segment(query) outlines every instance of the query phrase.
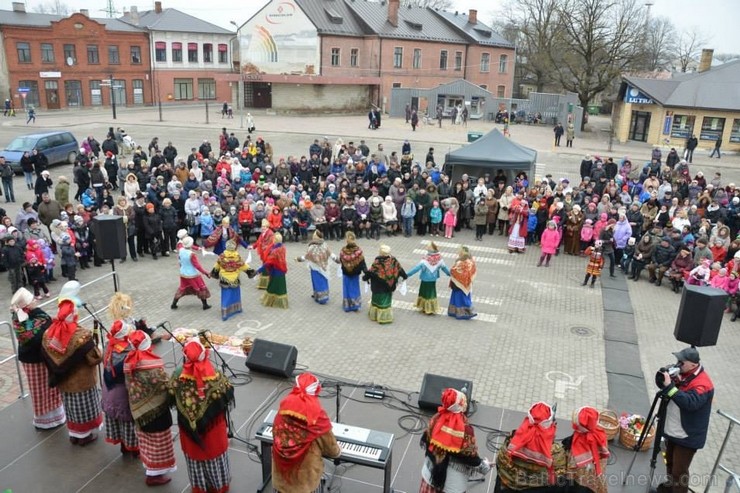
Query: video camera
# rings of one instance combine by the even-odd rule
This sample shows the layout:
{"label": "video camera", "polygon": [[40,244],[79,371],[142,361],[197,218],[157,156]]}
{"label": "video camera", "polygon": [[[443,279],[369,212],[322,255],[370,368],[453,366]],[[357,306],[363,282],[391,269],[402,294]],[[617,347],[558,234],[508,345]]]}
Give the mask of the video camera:
{"label": "video camera", "polygon": [[672,379],[679,374],[680,370],[680,363],[674,363],[660,368],[656,373],[655,378],[656,386],[661,389],[664,387],[663,380],[663,373],[667,372]]}

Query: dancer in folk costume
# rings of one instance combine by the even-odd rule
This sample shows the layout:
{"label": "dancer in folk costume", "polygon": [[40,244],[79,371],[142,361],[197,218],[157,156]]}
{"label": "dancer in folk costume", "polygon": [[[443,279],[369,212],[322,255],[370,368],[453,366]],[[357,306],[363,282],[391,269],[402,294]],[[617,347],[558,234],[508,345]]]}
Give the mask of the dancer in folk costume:
{"label": "dancer in folk costume", "polygon": [[204,240],[204,247],[209,248],[213,248],[213,254],[220,255],[225,251],[227,242],[231,240],[241,244],[244,248],[248,248],[249,245],[242,239],[234,228],[230,224],[230,220],[228,215],[221,220],[221,224],[215,228],[211,234]]}
{"label": "dancer in folk costume", "polygon": [[66,417],[61,395],[58,389],[49,386],[48,371],[43,358],[42,341],[45,331],[50,327],[52,319],[46,312],[39,308],[33,294],[25,288],[20,288],[12,297],[10,305],[13,328],[18,344],[17,357],[23,367],[27,379],[33,407],[33,425],[40,430],[55,428],[65,423]]}
{"label": "dancer in folk costume", "polygon": [[526,243],[529,209],[527,201],[522,198],[521,194],[517,194],[516,198],[512,202],[509,211],[509,236],[508,245],[509,253],[524,253],[526,249]]}
{"label": "dancer in folk costume", "polygon": [[209,273],[203,269],[198,260],[196,255],[191,248],[194,242],[191,237],[186,237],[182,239],[182,248],[178,251],[178,255],[180,264],[180,282],[178,290],[175,294],[170,309],[178,309],[177,303],[183,296],[190,295],[195,295],[201,300],[203,311],[212,308],[206,301],[210,297],[210,293],[201,276],[211,277]]}
{"label": "dancer in folk costume", "polygon": [[587,285],[590,278],[591,280],[590,288],[593,288],[596,281],[601,275],[604,263],[604,259],[602,249],[602,240],[596,240],[594,246],[587,248],[584,253],[589,257],[584,280],[582,284],[583,286]]}
{"label": "dancer in folk costume", "polygon": [[320,490],[320,484],[323,471],[323,457],[338,457],[341,451],[332,430],[332,425],[326,412],[322,407],[318,397],[321,387],[319,380],[308,371],[296,376],[296,383],[291,392],[281,401],[273,426],[274,443],[272,449],[272,479],[275,490],[280,493],[307,493]]}
{"label": "dancer in folk costume", "polygon": [[49,370],[49,382],[52,387],[57,387],[61,393],[67,417],[67,426],[70,442],[83,447],[98,438],[93,431],[100,428],[103,422],[98,384],[98,373],[96,367],[102,360],[102,356],[93,339],[93,332],[77,325],[78,317],[77,306],[82,304],[78,297],[80,285],[77,281],[69,281],[62,287],[58,299],[58,311],[49,328],[45,331],[42,341],[44,359]]}
{"label": "dancer in folk costume", "polygon": [[341,250],[338,261],[341,265],[343,288],[343,310],[346,312],[358,312],[361,308],[362,295],[360,289],[360,275],[365,273],[367,269],[363,252],[356,242],[356,235],[351,231],[346,232],[346,244]]}
{"label": "dancer in folk costume", "polygon": [[255,273],[261,273],[265,271],[269,272],[269,281],[264,294],[261,300],[262,304],[267,307],[288,308],[288,302],[286,278],[287,268],[286,253],[286,249],[282,241],[282,235],[279,233],[274,233],[274,242],[270,247],[265,257],[263,265]]}
{"label": "dancer in folk costume", "polygon": [[119,446],[122,454],[139,455],[139,446],[135,431],[134,421],[131,414],[123,369],[124,361],[130,349],[128,334],[134,330],[133,326],[119,319],[111,325],[103,361],[104,372],[103,374],[104,380],[102,400],[102,406],[105,416],[106,442]]}
{"label": "dancer in folk costume", "polygon": [[435,243],[431,242],[423,259],[413,268],[406,273],[410,277],[419,272],[421,281],[418,296],[416,302],[416,307],[422,312],[429,315],[433,315],[437,313],[439,309],[436,287],[436,283],[440,276],[440,270],[450,277],[450,271],[446,265]]}
{"label": "dancer in folk costume", "polygon": [[242,312],[241,290],[240,273],[250,271],[249,265],[242,259],[237,250],[237,243],[233,240],[229,240],[226,244],[226,249],[218,258],[216,263],[211,272],[211,278],[218,278],[221,289],[221,312],[222,320],[226,320],[232,316]]}
{"label": "dancer in folk costume", "polygon": [[295,259],[300,262],[308,262],[311,277],[313,292],[312,297],[317,304],[326,304],[329,300],[329,260],[336,260],[336,256],[332,254],[329,248],[326,244],[321,233],[317,229],[313,234],[312,239],[308,246],[306,254]]}
{"label": "dancer in folk costume", "polygon": [[422,479],[419,493],[436,493],[453,492],[464,493],[468,489],[470,477],[479,474],[486,474],[491,468],[491,462],[479,454],[473,427],[469,423],[466,415],[467,407],[467,399],[465,393],[448,387],[441,394],[441,405],[431,420],[421,439],[421,443],[425,451],[425,458],[421,472]]}
{"label": "dancer in folk costume", "polygon": [[164,369],[163,360],[151,350],[151,340],[145,332],[137,330],[129,334],[130,350],[126,357],[123,367],[131,414],[135,422],[135,431],[139,445],[140,458],[146,470],[146,484],[151,487],[168,483],[171,479],[167,474],[176,471],[172,434],[170,430],[172,423],[172,418],[169,408],[168,388],[167,387],[168,377]]}
{"label": "dancer in folk costume", "polygon": [[599,422],[599,411],[593,407],[585,406],[573,411],[572,424],[573,431],[568,459],[568,477],[578,485],[582,486],[595,493],[604,493],[608,491],[606,479],[606,461],[610,455],[606,434]]}
{"label": "dancer in folk costume", "polygon": [[392,256],[390,247],[386,245],[380,245],[379,254],[374,260],[372,264],[363,277],[363,281],[369,281],[372,295],[369,316],[370,320],[378,322],[380,324],[387,324],[393,322],[392,302],[393,293],[397,287],[399,278],[407,279],[408,276],[396,258]]}
{"label": "dancer in folk costume", "polygon": [[[261,226],[261,233],[253,245],[263,264],[264,264],[271,247],[274,242],[274,233],[269,226],[269,222],[263,218]],[[262,290],[266,289],[269,282],[269,270],[263,270],[258,277],[257,288]]]}
{"label": "dancer in folk costume", "polygon": [[458,258],[453,266],[450,270],[451,277],[449,286],[452,291],[448,308],[448,315],[459,320],[470,319],[478,315],[473,311],[472,302],[472,285],[477,273],[477,267],[467,246],[461,246],[458,254]]}
{"label": "dancer in folk costume", "polygon": [[176,407],[178,427],[180,431],[180,443],[185,456],[192,493],[224,493],[228,491],[231,479],[228,451],[228,433],[226,415],[228,408],[233,406],[234,398],[234,390],[226,377],[214,368],[208,356],[209,351],[197,340],[190,340],[183,348],[183,365],[174,372],[169,383],[169,391]]}

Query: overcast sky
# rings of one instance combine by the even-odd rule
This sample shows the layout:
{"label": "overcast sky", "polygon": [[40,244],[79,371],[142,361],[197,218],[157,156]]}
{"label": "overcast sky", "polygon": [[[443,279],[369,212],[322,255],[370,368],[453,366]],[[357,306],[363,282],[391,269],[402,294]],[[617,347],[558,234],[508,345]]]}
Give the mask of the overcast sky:
{"label": "overcast sky", "polygon": [[[716,53],[740,53],[740,32],[736,24],[740,16],[740,0],[645,0],[653,3],[652,16],[664,16],[670,19],[678,29],[689,30],[695,27],[708,39],[708,47],[714,48]],[[240,24],[246,21],[267,2],[262,0],[240,0],[236,2],[219,2],[212,4],[195,0],[162,0],[163,8],[172,7],[228,29],[235,29],[228,22],[232,20]],[[471,8],[478,8],[479,18],[485,22],[491,20],[496,11],[506,4],[505,0],[455,0],[453,9],[465,13]],[[107,0],[59,0],[74,10],[88,9],[92,17],[105,17],[104,10],[107,4]],[[120,11],[125,7],[128,11],[131,5],[137,5],[140,11],[153,9],[154,1],[140,3],[133,1],[113,0],[116,9]],[[38,3],[53,3],[55,0],[26,0],[29,12]],[[11,10],[12,0],[0,0],[0,9]],[[228,7],[229,3],[233,3],[234,7]]]}

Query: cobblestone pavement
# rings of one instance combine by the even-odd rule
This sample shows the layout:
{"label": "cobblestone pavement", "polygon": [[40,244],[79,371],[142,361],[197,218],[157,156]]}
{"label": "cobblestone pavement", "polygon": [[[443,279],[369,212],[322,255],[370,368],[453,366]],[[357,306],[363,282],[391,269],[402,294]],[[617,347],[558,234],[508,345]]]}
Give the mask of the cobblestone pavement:
{"label": "cobblestone pavement", "polygon": [[[456,321],[444,315],[424,316],[413,309],[419,278],[410,281],[408,295],[394,295],[395,322],[385,327],[369,322],[366,312],[345,314],[341,309],[341,282],[334,274],[331,280],[332,299],[326,307],[312,302],[309,274],[305,266],[291,261],[306,248],[301,243],[288,244],[290,310],[264,309],[252,281],[246,279],[242,288],[245,312],[224,323],[219,318],[218,284],[209,280],[214,308],[204,312],[195,298],[184,298],[175,312],[168,307],[178,283],[177,262],[174,257],[116,264],[122,290],[134,294],[136,314],[155,324],[168,319],[173,327],[208,328],[217,333],[247,335],[296,345],[300,364],[322,373],[413,390],[419,389],[424,372],[468,378],[474,381],[474,398],[485,404],[524,411],[536,400],[558,401],[558,412],[566,421],[574,409],[585,404],[605,407],[608,397],[604,358],[602,300],[599,291],[580,287],[586,260],[563,255],[554,258],[550,268],[537,268],[538,248],[530,248],[524,255],[508,254],[504,237],[486,236],[483,242],[474,242],[472,231],[463,231],[451,240],[415,236],[359,241],[370,260],[381,243],[388,243],[405,268],[411,268],[420,259],[429,240],[436,240],[449,266],[460,244],[469,244],[480,268],[474,289],[474,305],[480,316],[472,321]],[[403,121],[386,119],[379,131],[366,130],[363,117],[310,117],[255,116],[259,133],[273,143],[276,155],[304,154],[314,137],[365,139],[372,150],[383,141],[387,152],[400,148],[400,140],[410,139],[417,155],[423,156],[428,146],[434,145],[438,158],[465,142],[466,130],[458,127],[423,127],[413,134]],[[69,112],[42,114],[35,129],[69,127],[79,139],[91,133],[101,138],[109,125],[122,126],[143,146],[156,134],[164,144],[171,139],[182,155],[205,137],[216,143],[220,127],[228,123],[240,139],[245,133],[236,127],[240,119],[222,120],[214,115],[206,126],[203,108],[164,108],[165,122],[159,123],[156,109],[121,110],[113,123],[106,112]],[[670,353],[683,346],[671,337],[680,298],[667,288],[629,282],[641,352],[641,363],[651,393],[655,369],[672,361]],[[539,150],[538,159],[555,178],[567,176],[574,180],[582,154],[629,155],[640,162],[650,148],[641,144],[615,145],[609,154],[604,132],[593,132],[575,140],[575,149],[551,148],[552,130],[548,127],[515,126],[512,130],[514,140]],[[726,319],[718,347],[702,349],[702,357],[717,387],[715,407],[740,416],[740,394],[737,387],[737,327]],[[708,474],[727,424],[718,416],[713,417],[707,448],[696,456],[695,474]],[[740,159],[734,155],[711,161],[699,152],[693,170],[721,170],[727,181],[740,181]],[[12,361],[0,366],[0,407],[17,398],[15,370]],[[100,309],[114,290],[109,278],[83,290],[83,298]],[[19,120],[0,120],[0,145],[15,135],[31,131]],[[81,282],[88,282],[110,271],[110,265],[78,272]],[[740,446],[732,442],[726,455],[730,466],[740,466]],[[0,360],[11,350],[8,335],[0,325]],[[446,308],[450,292],[444,279],[437,283],[441,306]],[[22,190],[22,177],[15,178],[18,203],[32,198],[30,191]],[[489,130],[492,124],[472,121],[468,130]],[[52,168],[52,176],[71,175],[70,166]],[[10,299],[9,285],[0,281],[0,299]],[[608,120],[596,118],[591,121],[596,127],[608,125]],[[52,293],[58,293],[62,281],[51,284]],[[18,207],[9,203],[8,212],[14,217]],[[204,257],[208,269],[214,257]],[[336,252],[342,243],[330,242]]]}

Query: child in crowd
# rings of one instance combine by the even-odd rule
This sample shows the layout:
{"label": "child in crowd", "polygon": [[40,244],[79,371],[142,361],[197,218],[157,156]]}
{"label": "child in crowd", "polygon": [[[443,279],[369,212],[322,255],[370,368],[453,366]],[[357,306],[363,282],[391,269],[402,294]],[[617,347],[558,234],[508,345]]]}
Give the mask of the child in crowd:
{"label": "child in crowd", "polygon": [[401,208],[401,216],[403,225],[404,237],[411,237],[413,233],[413,226],[414,220],[416,213],[416,206],[414,202],[412,197],[407,196]]}
{"label": "child in crowd", "polygon": [[546,226],[547,220],[547,208],[540,206],[538,202],[534,202],[527,219],[527,230],[526,245],[535,245],[538,241],[538,223],[541,217],[543,217],[543,226]]}
{"label": "child in crowd", "polygon": [[624,274],[628,274],[630,271],[630,267],[634,256],[636,239],[634,237],[630,237],[623,251],[622,259],[621,257],[620,262],[620,266]]}
{"label": "child in crowd", "polygon": [[51,282],[56,280],[54,277],[53,272],[56,262],[55,256],[49,244],[45,239],[41,238],[37,240],[40,248],[44,256],[45,262],[45,266],[46,282]]}
{"label": "child in crowd", "polygon": [[454,229],[457,223],[457,210],[453,207],[449,207],[445,213],[443,221],[445,228],[445,238],[452,238],[453,236]]}
{"label": "child in crowd", "polygon": [[709,283],[710,278],[711,268],[710,270],[711,261],[705,258],[698,266],[691,270],[687,279],[686,280],[686,284],[690,285],[705,286]]}
{"label": "child in crowd", "polygon": [[39,262],[38,258],[34,254],[27,253],[26,258],[26,270],[29,283],[33,286],[35,299],[42,299],[41,292],[42,290],[46,298],[50,297],[49,290],[46,284],[46,277],[45,268],[43,264]]}
{"label": "child in crowd", "polygon": [[65,269],[65,274],[68,280],[72,281],[76,280],[76,273],[77,259],[80,255],[80,253],[75,251],[75,248],[72,244],[71,236],[67,233],[63,233],[60,238],[60,246],[61,262]]}
{"label": "child in crowd", "polygon": [[430,219],[431,229],[430,236],[439,236],[439,231],[443,216],[442,209],[441,209],[437,200],[433,200],[432,207],[430,210]]}
{"label": "child in crowd", "polygon": [[549,221],[545,230],[542,234],[540,240],[541,255],[537,265],[538,267],[542,266],[544,261],[546,267],[550,267],[550,261],[552,256],[556,251],[560,242],[561,235],[557,228],[557,225],[555,221]]}
{"label": "child in crowd", "polygon": [[586,254],[585,251],[591,244],[594,237],[594,232],[591,219],[586,219],[582,227],[580,235],[580,247],[582,255]]}
{"label": "child in crowd", "polygon": [[203,206],[201,212],[200,218],[201,224],[201,238],[206,238],[212,234],[215,227],[214,224],[214,220],[210,213],[210,211],[207,206]]}
{"label": "child in crowd", "polygon": [[584,282],[581,284],[584,286],[588,284],[589,278],[591,281],[590,287],[593,288],[597,278],[601,277],[601,273],[604,263],[604,259],[602,251],[602,240],[596,240],[594,246],[589,247],[584,251],[585,255],[589,256]]}

